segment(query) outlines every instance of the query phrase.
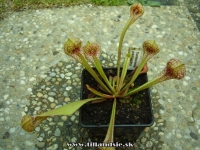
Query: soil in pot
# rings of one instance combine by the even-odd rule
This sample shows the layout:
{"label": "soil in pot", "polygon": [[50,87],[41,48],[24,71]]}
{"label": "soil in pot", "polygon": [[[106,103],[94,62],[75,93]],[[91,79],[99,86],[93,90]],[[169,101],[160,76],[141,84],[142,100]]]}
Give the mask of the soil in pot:
{"label": "soil in pot", "polygon": [[[139,92],[133,95],[128,99],[127,100],[123,100],[117,99],[117,103],[115,121],[115,125],[122,125],[126,124],[130,125],[135,124],[151,124],[153,119],[151,113],[152,115],[150,100],[149,91],[150,90],[146,89],[144,90]],[[94,125],[99,126],[104,125],[108,125],[110,120],[111,113],[113,100],[112,99],[108,99],[108,100],[98,103],[88,103],[83,106],[82,105],[80,119],[82,124],[87,125]],[[82,74],[82,94],[81,99],[86,99],[94,96],[86,87],[85,85],[88,84],[92,87],[99,90],[97,84],[95,80],[87,71],[88,70],[84,70]],[[148,81],[147,77],[147,73],[137,76],[139,77],[135,80],[134,85],[136,87],[143,84]],[[107,76],[109,75],[116,76],[116,71],[118,71],[114,68],[115,69],[108,68],[110,69],[104,69],[105,72]],[[132,72],[130,71],[129,70],[128,74]]]}

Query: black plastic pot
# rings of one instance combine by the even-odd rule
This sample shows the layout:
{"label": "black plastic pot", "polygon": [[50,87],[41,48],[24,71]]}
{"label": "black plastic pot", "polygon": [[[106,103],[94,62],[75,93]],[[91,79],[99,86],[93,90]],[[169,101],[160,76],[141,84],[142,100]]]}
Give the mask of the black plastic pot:
{"label": "black plastic pot", "polygon": [[[80,112],[79,118],[81,126],[87,129],[89,136],[93,143],[94,142],[101,142],[104,140],[108,127],[110,117],[111,113],[112,104],[112,100],[102,102],[93,104],[90,103],[85,105],[81,107]],[[146,117],[143,122],[125,123],[115,123],[119,121],[115,121],[114,137],[114,142],[121,142],[123,143],[128,142],[132,142],[136,141],[145,128],[151,126],[154,122],[150,96],[149,89],[144,89],[146,90],[141,91],[136,94],[132,95],[130,99],[139,99],[143,101],[145,101],[141,104],[144,110],[140,111],[141,112],[142,112],[141,116],[145,116]],[[85,85],[86,84],[88,84],[94,88],[98,86],[94,78],[90,75],[86,69],[82,70],[82,74],[81,81],[82,79],[81,88],[81,93],[80,98],[83,99],[87,99],[90,94],[88,96],[88,91]],[[136,87],[145,83],[148,81],[147,77],[147,73],[137,76],[139,77],[135,80],[134,85]],[[116,72],[116,68],[107,68],[103,70],[107,73],[111,73],[115,74]],[[104,116],[108,116],[108,117],[107,121],[102,121],[102,123],[96,122],[98,120],[103,120],[100,118],[104,118]],[[84,120],[89,120],[93,121],[93,119],[95,123],[93,124],[87,122]],[[121,105],[119,101],[117,104],[116,113],[118,110],[118,103],[120,107],[121,107]],[[125,114],[125,118],[130,115],[133,115],[131,114]],[[126,119],[128,120],[124,122],[133,121],[128,119]],[[130,107],[128,102],[127,104],[129,108]],[[129,74],[132,71],[128,71]],[[119,118],[116,115],[116,119]],[[102,114],[100,113],[105,113],[101,116]],[[144,107],[143,105],[147,105]]]}

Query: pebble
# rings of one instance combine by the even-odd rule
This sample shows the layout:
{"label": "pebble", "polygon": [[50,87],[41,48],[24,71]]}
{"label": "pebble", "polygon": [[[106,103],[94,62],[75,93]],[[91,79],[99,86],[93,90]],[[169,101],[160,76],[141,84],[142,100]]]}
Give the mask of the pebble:
{"label": "pebble", "polygon": [[149,133],[150,128],[151,127],[146,127],[144,131],[147,133],[148,131]]}
{"label": "pebble", "polygon": [[33,146],[35,144],[31,141],[27,140],[25,141],[25,145],[29,146]]}
{"label": "pebble", "polygon": [[72,89],[72,87],[68,86],[70,87],[66,87],[67,92],[68,91]]}
{"label": "pebble", "polygon": [[52,109],[56,107],[56,104],[55,103],[51,103],[50,106]]}
{"label": "pebble", "polygon": [[105,58],[107,58],[107,54],[103,53],[102,56]]}
{"label": "pebble", "polygon": [[183,85],[186,86],[189,84],[185,81],[183,81]]}
{"label": "pebble", "polygon": [[151,148],[153,145],[154,144],[150,141],[147,141],[146,146],[147,148]]}
{"label": "pebble", "polygon": [[68,76],[71,76],[72,74],[73,73],[69,72],[64,75]]}
{"label": "pebble", "polygon": [[59,128],[56,128],[55,132],[54,133],[55,136],[60,136],[61,134],[61,132]]}
{"label": "pebble", "polygon": [[48,99],[50,102],[54,102],[54,98],[52,97],[48,97]]}
{"label": "pebble", "polygon": [[49,75],[52,77],[56,76],[56,73],[55,72],[51,72]]}
{"label": "pebble", "polygon": [[191,132],[190,131],[190,135],[194,140],[198,140],[198,137],[195,133]]}
{"label": "pebble", "polygon": [[37,142],[36,144],[39,148],[43,148],[45,146],[45,142]]}
{"label": "pebble", "polygon": [[159,117],[158,113],[155,113],[154,116],[156,119]]}
{"label": "pebble", "polygon": [[66,76],[64,74],[60,74],[60,77],[63,78]]}
{"label": "pebble", "polygon": [[75,138],[74,136],[71,140],[71,142],[75,143],[77,140],[76,136]]}
{"label": "pebble", "polygon": [[170,121],[175,122],[176,120],[176,118],[172,116],[171,118],[170,116]]}
{"label": "pebble", "polygon": [[39,132],[40,131],[40,127],[36,127],[35,130],[35,131]]}
{"label": "pebble", "polygon": [[57,94],[54,92],[49,92],[48,95],[51,96],[55,96]]}
{"label": "pebble", "polygon": [[76,117],[74,116],[76,115],[72,115],[70,119],[72,121],[74,121]]}
{"label": "pebble", "polygon": [[4,100],[6,100],[7,99],[9,95],[7,94],[3,96]]}
{"label": "pebble", "polygon": [[16,128],[10,128],[9,132],[11,133],[11,134],[15,132]]}
{"label": "pebble", "polygon": [[67,116],[63,116],[60,118],[64,121],[68,120],[67,119]]}
{"label": "pebble", "polygon": [[58,144],[55,144],[47,148],[47,150],[54,150],[58,149]]}
{"label": "pebble", "polygon": [[44,95],[41,93],[37,93],[38,98],[39,97],[42,97]]}
{"label": "pebble", "polygon": [[44,79],[45,78],[48,76],[46,74],[44,75],[39,76]]}
{"label": "pebble", "polygon": [[26,84],[24,80],[21,80],[20,83],[22,84]]}
{"label": "pebble", "polygon": [[63,126],[64,123],[62,122],[58,122],[58,123],[59,126]]}
{"label": "pebble", "polygon": [[61,63],[60,61],[58,64],[59,67],[62,67],[63,65],[62,61]]}
{"label": "pebble", "polygon": [[142,142],[143,144],[146,142],[146,138],[143,137],[141,140],[141,144]]}
{"label": "pebble", "polygon": [[113,67],[113,63],[109,63],[109,67]]}
{"label": "pebble", "polygon": [[36,80],[37,79],[33,77],[28,80],[31,81],[31,82]]}

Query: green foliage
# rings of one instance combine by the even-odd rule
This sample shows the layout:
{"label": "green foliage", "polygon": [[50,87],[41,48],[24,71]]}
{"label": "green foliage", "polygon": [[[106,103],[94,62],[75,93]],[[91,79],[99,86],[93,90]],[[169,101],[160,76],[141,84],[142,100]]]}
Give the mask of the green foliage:
{"label": "green foliage", "polygon": [[110,6],[114,6],[125,5],[126,4],[126,0],[91,0],[92,3],[96,5]]}
{"label": "green foliage", "polygon": [[153,0],[128,0],[127,3],[129,5],[131,5],[135,3],[140,3],[145,6],[146,4],[146,6],[159,7],[161,6],[161,3],[159,1]]}
{"label": "green foliage", "polygon": [[1,14],[6,10],[5,1],[6,0],[0,0],[0,14]]}

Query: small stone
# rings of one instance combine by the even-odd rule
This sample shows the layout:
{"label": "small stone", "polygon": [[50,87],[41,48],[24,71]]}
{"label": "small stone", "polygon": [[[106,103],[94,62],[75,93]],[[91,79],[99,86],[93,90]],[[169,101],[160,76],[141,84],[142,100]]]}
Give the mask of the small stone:
{"label": "small stone", "polygon": [[107,58],[107,54],[103,53],[102,56],[105,58]]}
{"label": "small stone", "polygon": [[55,85],[59,85],[59,82],[57,81],[56,80]]}
{"label": "small stone", "polygon": [[2,121],[6,120],[4,118],[0,118],[0,121],[4,122]]}
{"label": "small stone", "polygon": [[75,70],[79,70],[80,69],[79,65],[78,67],[75,67]]}
{"label": "small stone", "polygon": [[74,136],[71,140],[71,142],[75,143],[77,140],[76,136],[75,138]]}
{"label": "small stone", "polygon": [[58,123],[59,126],[63,126],[64,123],[62,122],[58,122]]}
{"label": "small stone", "polygon": [[176,137],[181,138],[182,136],[179,132],[178,134],[177,132]]}
{"label": "small stone", "polygon": [[21,80],[20,83],[22,84],[26,84],[24,80]]}
{"label": "small stone", "polygon": [[42,97],[44,95],[41,93],[37,93],[38,98],[39,97]]}
{"label": "small stone", "polygon": [[159,135],[162,136],[164,135],[164,132],[159,132]]}
{"label": "small stone", "polygon": [[190,80],[190,77],[189,76],[185,76],[186,81],[187,80]]}
{"label": "small stone", "polygon": [[10,137],[10,133],[9,132],[5,132],[2,138],[4,139],[8,139]]}
{"label": "small stone", "polygon": [[56,128],[54,135],[56,136],[60,136],[61,134],[61,132],[59,128]]}
{"label": "small stone", "polygon": [[149,132],[150,127],[146,127],[144,131],[147,133],[148,132]]}
{"label": "small stone", "polygon": [[153,145],[154,144],[150,141],[147,141],[146,146],[147,148],[151,148]]}
{"label": "small stone", "polygon": [[30,92],[32,92],[32,88],[30,88],[26,89]]}
{"label": "small stone", "polygon": [[54,102],[54,98],[52,97],[48,97],[48,99],[50,102]]}
{"label": "small stone", "polygon": [[33,77],[28,80],[31,81],[31,82],[36,80],[37,79]]}
{"label": "small stone", "polygon": [[143,144],[146,142],[146,138],[143,137],[141,140],[141,144],[142,142]]}
{"label": "small stone", "polygon": [[160,104],[156,102],[153,106],[156,108],[160,105]]}
{"label": "small stone", "polygon": [[74,116],[76,115],[72,115],[70,119],[72,121],[74,121],[76,117]]}
{"label": "small stone", "polygon": [[158,113],[155,113],[154,116],[156,119],[159,117]]}
{"label": "small stone", "polygon": [[66,68],[71,68],[71,65],[67,65]]}
{"label": "small stone", "polygon": [[71,84],[72,83],[71,80],[67,80],[67,84]]}
{"label": "small stone", "polygon": [[25,145],[29,146],[33,146],[35,144],[31,141],[27,140],[25,141]]}
{"label": "small stone", "polygon": [[4,100],[6,100],[7,99],[9,95],[8,94],[3,96]]}
{"label": "small stone", "polygon": [[44,79],[45,77],[46,79],[47,75],[41,75],[40,77]]}
{"label": "small stone", "polygon": [[176,118],[172,116],[170,119],[170,121],[175,122],[176,120]]}
{"label": "small stone", "polygon": [[51,77],[56,76],[56,73],[55,72],[51,72],[50,75]]}
{"label": "small stone", "polygon": [[68,86],[70,87],[66,87],[67,92],[68,91],[72,89],[72,87]]}
{"label": "small stone", "polygon": [[[79,77],[78,76],[77,74],[74,74],[70,77],[75,78]],[[77,80],[77,79],[76,78],[76,80]]]}
{"label": "small stone", "polygon": [[14,133],[16,129],[14,128],[10,128],[9,133]]}
{"label": "small stone", "polygon": [[194,140],[198,140],[198,137],[195,133],[191,132],[190,135]]}
{"label": "small stone", "polygon": [[186,86],[188,85],[188,83],[184,81],[183,80],[183,85]]}
{"label": "small stone", "polygon": [[35,131],[39,132],[40,131],[40,127],[39,126],[35,128]]}
{"label": "small stone", "polygon": [[36,139],[39,141],[43,141],[43,136],[42,138],[41,136]]}
{"label": "small stone", "polygon": [[113,63],[109,63],[109,67],[113,67]]}
{"label": "small stone", "polygon": [[183,55],[183,52],[181,51],[178,52],[179,55]]}
{"label": "small stone", "polygon": [[[58,149],[58,144],[55,144],[47,148],[47,150],[54,150]],[[50,141],[49,140],[49,142],[50,142]]]}
{"label": "small stone", "polygon": [[21,60],[25,60],[26,58],[25,57],[21,57]]}
{"label": "small stone", "polygon": [[60,62],[59,61],[58,66],[62,67],[60,66],[63,66],[63,64],[64,63]]}
{"label": "small stone", "polygon": [[158,127],[154,127],[154,130],[158,130]]}
{"label": "small stone", "polygon": [[48,95],[53,96],[57,95],[56,94],[55,92],[49,92]]}
{"label": "small stone", "polygon": [[63,78],[66,76],[64,74],[60,74],[60,77]]}
{"label": "small stone", "polygon": [[45,146],[45,142],[37,142],[36,144],[39,148],[43,148]]}
{"label": "small stone", "polygon": [[35,107],[36,112],[37,111],[40,110],[40,107]]}
{"label": "small stone", "polygon": [[55,103],[51,103],[50,106],[52,109],[56,107],[56,104]]}
{"label": "small stone", "polygon": [[68,120],[67,119],[67,116],[63,116],[60,118],[64,121]]}
{"label": "small stone", "polygon": [[71,76],[72,74],[73,73],[69,72],[64,75],[68,76]]}

